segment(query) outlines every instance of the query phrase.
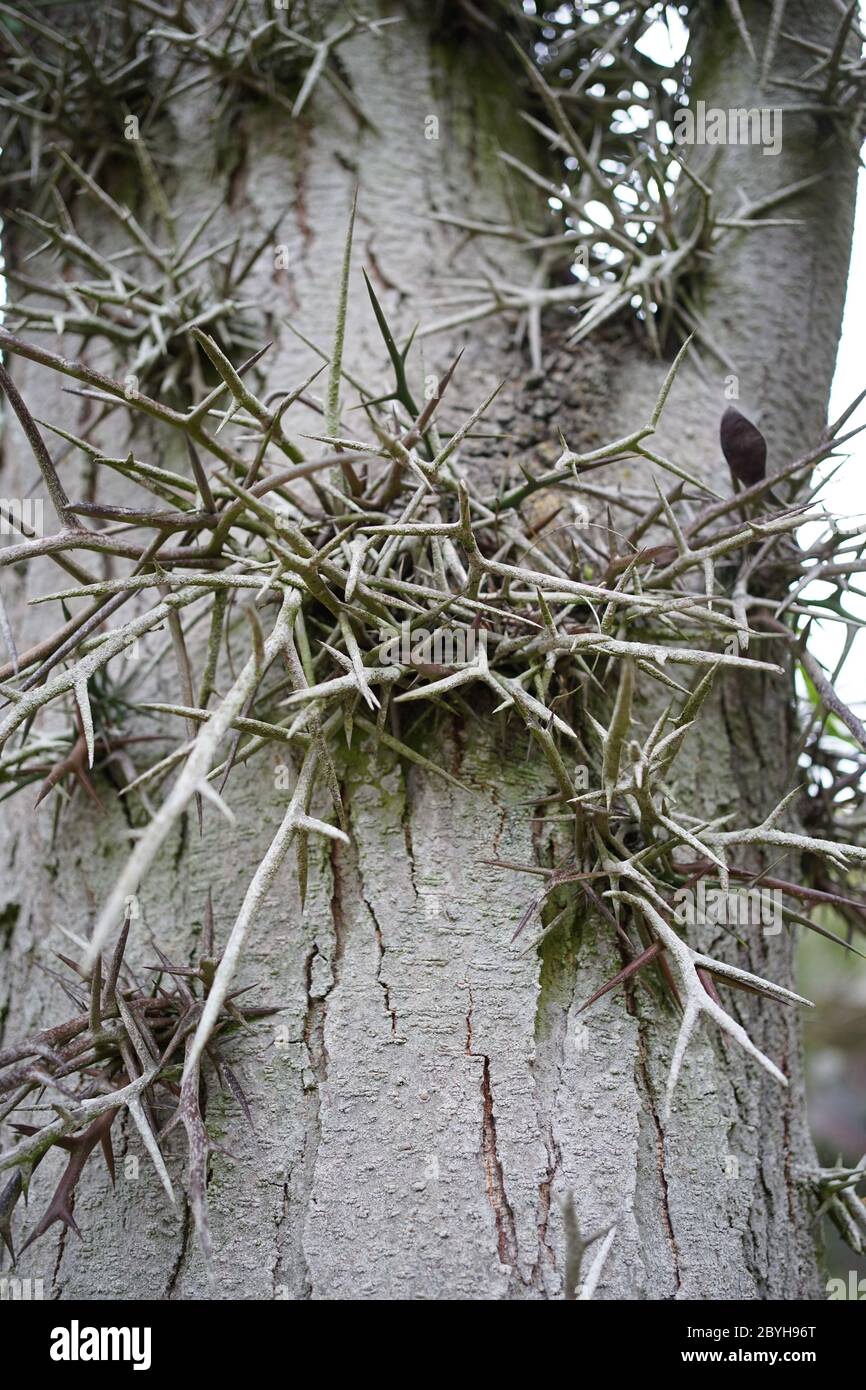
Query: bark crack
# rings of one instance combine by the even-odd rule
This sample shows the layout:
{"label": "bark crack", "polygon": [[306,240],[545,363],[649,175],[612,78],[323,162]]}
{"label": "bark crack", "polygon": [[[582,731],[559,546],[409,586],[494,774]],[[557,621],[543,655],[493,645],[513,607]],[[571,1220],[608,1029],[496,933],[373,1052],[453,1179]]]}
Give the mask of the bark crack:
{"label": "bark crack", "polygon": [[183,1217],[180,1248],[169,1275],[165,1291],[164,1298],[170,1300],[174,1297],[178,1280],[187,1255],[191,1225],[191,1211],[189,1201],[185,1199]]}
{"label": "bark crack", "polygon": [[561,1159],[561,1154],[549,1125],[545,1143],[548,1155],[548,1164],[545,1176],[538,1187],[537,1226],[538,1239],[537,1253],[531,1276],[531,1283],[537,1287],[543,1287],[541,1276],[542,1259],[546,1257],[552,1271],[556,1273],[556,1262],[555,1251],[548,1238],[548,1233],[552,1195],[552,1187]]}
{"label": "bark crack", "polygon": [[409,866],[411,883],[417,900],[418,894],[416,879],[416,868],[412,830],[408,775],[404,772],[403,779],[404,797],[401,812],[401,820],[404,842]]}
{"label": "bark crack", "polygon": [[389,985],[382,977],[385,955],[385,948],[382,930],[375,912],[369,900],[365,896],[364,901],[373,923],[378,955],[376,975],[376,981],[383,992],[385,1010],[390,1018],[392,1039],[397,1037],[397,1010],[392,1005]]}
{"label": "bark crack", "polygon": [[285,1181],[281,1184],[282,1192],[282,1200],[279,1211],[274,1217],[275,1231],[275,1259],[272,1274],[272,1285],[275,1298],[281,1283],[284,1253],[283,1246],[283,1229],[289,1216],[290,1198],[290,1184],[294,1167],[289,1166],[286,1171]]}
{"label": "bark crack", "polygon": [[[56,1256],[52,1276],[52,1288],[59,1293],[59,1282],[60,1270],[65,1250],[67,1236],[69,1228],[63,1221],[58,1240]],[[69,1196],[69,1212],[74,1216],[74,1191]]]}
{"label": "bark crack", "polygon": [[[542,941],[539,952],[540,972],[534,1031],[535,1046],[532,1064],[538,1124],[547,1155],[547,1169],[539,1184],[536,1209],[537,1249],[530,1280],[532,1286],[544,1292],[543,1261],[553,1274],[557,1274],[556,1252],[549,1238],[549,1230],[553,1185],[562,1162],[561,1148],[555,1136],[554,1117],[558,1111],[558,1098],[561,1087],[567,1032],[568,1003],[557,993],[561,979],[556,944],[561,938],[558,932]],[[573,1004],[575,981],[573,959],[570,955],[565,970],[571,967],[570,1000]]]}
{"label": "bark crack", "polygon": [[[793,1229],[796,1229],[797,1219],[796,1183],[793,1172],[791,1133],[791,1121],[790,1086],[784,1089],[782,1117],[782,1131],[784,1162],[784,1173],[789,1219]],[[789,1075],[787,1050],[781,1058],[781,1068],[785,1075]]]}
{"label": "bark crack", "polygon": [[467,984],[469,1003],[466,1019],[466,1055],[482,1060],[481,1088],[482,1100],[482,1122],[481,1153],[484,1166],[486,1194],[493,1214],[497,1238],[498,1261],[517,1272],[517,1241],[514,1215],[506,1193],[503,1167],[498,1151],[495,1112],[492,1088],[489,1055],[473,1051],[473,1020],[474,1002],[471,987]]}
{"label": "bark crack", "polygon": [[[331,978],[329,985],[320,996],[313,996],[313,964],[320,953],[318,943],[314,941],[305,962],[305,983],[307,1006],[303,1028],[303,1038],[312,1074],[312,1084],[305,1084],[305,1095],[309,1116],[301,1162],[295,1166],[302,1169],[299,1197],[301,1208],[308,1206],[314,1185],[321,1135],[322,1087],[328,1082],[329,1060],[326,1038],[328,1001],[338,983],[340,966],[344,950],[346,925],[344,880],[339,851],[339,841],[331,840],[330,861],[332,884],[329,905],[332,925],[333,943],[330,962]],[[312,1280],[301,1234],[298,1249],[304,1268],[304,1297],[312,1298]],[[284,1187],[284,1197],[288,1203],[290,1171]]]}
{"label": "bark crack", "polygon": [[680,1291],[682,1283],[679,1259],[679,1250],[671,1216],[669,1188],[666,1170],[665,1135],[649,1073],[647,1047],[645,1032],[646,1024],[637,1007],[633,991],[629,988],[626,993],[628,1011],[636,1016],[638,1027],[638,1055],[636,1061],[636,1074],[639,1086],[645,1092],[649,1112],[655,1132],[657,1170],[662,1220],[671,1252],[676,1291]]}

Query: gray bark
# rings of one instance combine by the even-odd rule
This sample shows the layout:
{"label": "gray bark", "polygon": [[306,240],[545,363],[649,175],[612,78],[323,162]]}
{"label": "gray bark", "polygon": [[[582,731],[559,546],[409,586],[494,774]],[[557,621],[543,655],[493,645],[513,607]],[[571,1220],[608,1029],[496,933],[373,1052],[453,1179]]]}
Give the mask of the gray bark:
{"label": "gray bark", "polygon": [[[481,719],[431,722],[426,752],[466,785],[462,791],[356,739],[344,771],[353,845],[319,853],[302,913],[291,861],[283,867],[249,941],[239,980],[286,1009],[232,1047],[257,1126],[248,1134],[236,1103],[212,1088],[209,1126],[227,1152],[214,1155],[209,1192],[220,1295],[244,1298],[562,1298],[565,1268],[563,1204],[571,1193],[582,1233],[617,1227],[596,1298],[815,1298],[821,1292],[797,1014],[738,993],[728,1006],[792,1079],[786,1091],[706,1029],[690,1048],[668,1123],[661,1102],[678,1020],[644,993],[610,995],[580,1018],[578,1006],[623,964],[611,932],[581,907],[535,951],[508,941],[536,880],[483,866],[493,856],[527,863],[550,852],[550,827],[533,818],[532,801],[550,790],[546,770],[520,740]],[[249,111],[233,131],[228,167],[208,134],[214,94],[191,94],[177,105],[177,202],[189,227],[222,189],[222,228],[263,227],[284,207],[291,271],[277,275],[264,255],[249,294],[272,312],[267,389],[303,380],[312,356],[282,325],[284,315],[327,347],[352,184],[361,188],[346,362],[367,380],[384,361],[359,274],[368,265],[389,315],[407,330],[451,275],[485,267],[522,281],[532,270],[507,243],[472,243],[454,260],[455,233],[425,216],[431,209],[502,221],[508,211],[497,147],[527,151],[517,96],[489,61],[441,45],[411,13],[381,39],[360,35],[342,51],[349,79],[377,131],[365,130],[320,91],[297,126],[268,110]],[[804,116],[790,119],[778,160],[749,147],[721,147],[710,174],[720,204],[732,211],[740,188],[750,197],[834,166],[832,176],[785,207],[800,227],[731,235],[702,290],[706,321],[738,365],[742,408],[761,424],[776,464],[815,440],[823,424],[844,295],[853,206],[854,164]],[[52,838],[51,803],[31,814],[26,793],[0,807],[1,1036],[8,1043],[42,1022],[60,994],[37,967],[61,941],[55,923],[85,935],[129,849],[129,823],[110,794],[103,817],[77,795]],[[553,377],[540,389],[500,320],[424,343],[425,371],[440,371],[466,340],[449,421],[473,407],[501,375],[510,378],[488,423],[513,435],[504,451],[536,461],[564,432],[572,448],[588,448],[644,421],[666,370],[623,332],[604,333],[572,354],[552,351]],[[206,1298],[208,1289],[186,1210],[170,1207],[133,1129],[124,1129],[124,1154],[142,1158],[136,1179],[120,1173],[116,1190],[93,1164],[74,1204],[83,1240],[55,1229],[23,1256],[18,1273],[42,1277],[54,1298]],[[267,755],[234,771],[227,790],[236,828],[207,808],[201,839],[192,816],[141,888],[143,919],[132,946],[133,960],[149,960],[148,934],[177,957],[192,956],[208,885],[213,889],[218,931],[227,932],[286,803]],[[788,682],[763,676],[728,681],[682,758],[676,791],[688,811],[758,821],[789,788],[795,735]],[[707,377],[686,368],[667,407],[659,449],[710,480],[722,480],[717,437],[727,371],[707,356]],[[720,7],[710,52],[699,65],[698,94],[720,108],[761,104],[754,76]],[[791,937],[750,936],[744,951],[722,933],[700,944],[785,985],[793,978]],[[14,372],[35,413],[77,430],[80,404],[46,371],[18,362]],[[6,423],[3,490],[32,469],[16,425]],[[18,604],[58,583],[48,563],[16,576]],[[46,1200],[61,1165],[49,1158],[35,1175],[27,1228]],[[158,463],[166,432],[138,431],[136,450]],[[183,1144],[177,1131],[168,1144],[170,1170],[182,1194]],[[800,3],[787,23],[800,32],[826,23]],[[476,446],[476,467],[496,470],[502,446]],[[623,486],[648,482],[637,464],[622,469]],[[440,140],[424,139],[427,115],[439,115]],[[38,630],[31,609],[18,631],[21,643]],[[764,7],[751,5],[747,18],[760,37]],[[75,494],[73,459],[63,474]]]}

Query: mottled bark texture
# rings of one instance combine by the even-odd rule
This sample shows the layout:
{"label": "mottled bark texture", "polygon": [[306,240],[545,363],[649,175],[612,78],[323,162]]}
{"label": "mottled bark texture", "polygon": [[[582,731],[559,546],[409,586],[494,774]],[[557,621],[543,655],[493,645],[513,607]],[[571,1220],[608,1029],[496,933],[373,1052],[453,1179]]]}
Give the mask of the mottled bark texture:
{"label": "mottled bark texture", "polygon": [[[208,1123],[227,1151],[213,1155],[209,1191],[220,1294],[235,1298],[562,1298],[565,1263],[563,1203],[571,1193],[585,1235],[618,1223],[596,1298],[817,1298],[821,1291],[797,1013],[742,993],[725,1003],[791,1078],[787,1091],[703,1026],[686,1059],[669,1122],[661,1101],[678,1019],[642,991],[615,992],[578,1019],[578,1005],[623,964],[611,931],[579,905],[537,951],[508,940],[538,881],[482,866],[482,858],[551,862],[551,825],[532,819],[533,801],[551,790],[546,766],[476,700],[474,718],[430,719],[426,749],[465,789],[411,768],[357,736],[343,773],[353,844],[318,851],[303,912],[290,856],[251,935],[239,980],[286,1010],[232,1047],[257,1125],[250,1135],[235,1101],[212,1091]],[[263,255],[247,288],[269,319],[265,382],[270,391],[304,379],[315,359],[284,323],[286,317],[323,346],[330,340],[342,241],[354,184],[360,189],[346,364],[367,381],[383,371],[383,353],[360,278],[365,265],[391,318],[407,331],[451,276],[489,267],[524,282],[532,269],[506,241],[469,242],[427,216],[432,210],[502,221],[508,205],[498,146],[532,158],[515,72],[476,37],[442,38],[414,6],[380,38],[361,34],[342,50],[343,71],[375,127],[365,129],[322,87],[298,123],[266,105],[248,106],[220,145],[209,126],[217,91],[193,90],[175,105],[173,199],[187,228],[222,191],[218,230],[263,228],[286,208],[276,239],[290,248],[287,272]],[[730,236],[698,288],[707,321],[738,367],[741,407],[768,437],[771,468],[816,439],[823,424],[845,289],[855,169],[830,132],[805,116],[787,119],[778,159],[746,145],[716,148],[706,172],[724,208],[818,172],[828,176],[785,207],[799,226]],[[505,324],[496,319],[424,343],[425,371],[442,371],[459,345],[467,348],[445,420],[456,423],[502,375],[509,379],[485,427],[507,437],[475,444],[476,466],[496,472],[504,458],[549,456],[561,427],[571,447],[582,451],[644,422],[665,371],[623,327],[570,352],[549,349],[554,371],[539,386]],[[60,992],[38,967],[61,942],[55,923],[85,935],[129,846],[126,811],[106,785],[104,816],[77,794],[54,830],[51,803],[32,813],[29,791],[0,805],[1,1023],[7,1043],[44,1021]],[[74,1202],[83,1240],[57,1228],[22,1258],[19,1273],[42,1277],[54,1298],[204,1298],[208,1292],[188,1213],[170,1208],[133,1130],[125,1126],[117,1187],[93,1164]],[[193,956],[207,887],[213,888],[218,933],[227,931],[290,793],[277,787],[270,755],[235,771],[226,792],[238,829],[207,807],[202,837],[192,815],[143,885],[132,958],[150,960],[149,933],[176,957]],[[795,736],[789,680],[743,675],[728,681],[679,760],[678,805],[755,824],[793,783]],[[705,378],[687,366],[669,403],[659,448],[725,489],[717,436],[727,372],[707,355]],[[766,102],[721,3],[697,71],[696,95],[723,109]],[[783,984],[792,984],[793,941],[750,931],[744,948],[723,931],[702,946]],[[78,430],[91,409],[45,370],[16,361],[13,371],[36,414]],[[23,601],[58,584],[48,561],[5,585],[22,641],[43,629]],[[32,464],[15,423],[6,422],[1,480],[7,496],[32,482]],[[798,33],[829,32],[832,6],[789,3],[785,25]],[[177,446],[162,430],[135,427],[136,454],[157,463]],[[60,1164],[49,1157],[36,1174],[26,1223],[40,1211]],[[82,496],[89,482],[71,453],[62,468],[69,493]],[[769,6],[743,5],[759,46]],[[175,1131],[168,1161],[182,1191],[183,1143]],[[645,464],[622,467],[623,485],[648,482]],[[657,696],[641,689],[637,715],[644,718]],[[439,139],[424,138],[427,116],[439,116]],[[103,437],[124,444],[126,424],[115,423]],[[137,1178],[124,1172],[124,1156],[141,1158]],[[168,692],[157,669],[145,688]]]}

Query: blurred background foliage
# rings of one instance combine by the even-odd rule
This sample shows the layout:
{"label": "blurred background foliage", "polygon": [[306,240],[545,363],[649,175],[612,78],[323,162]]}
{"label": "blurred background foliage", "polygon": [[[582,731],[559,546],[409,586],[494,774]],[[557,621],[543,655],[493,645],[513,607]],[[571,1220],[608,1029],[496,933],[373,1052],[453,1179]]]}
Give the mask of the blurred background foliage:
{"label": "blurred background foliage", "polygon": [[[866,960],[841,950],[831,942],[804,930],[799,952],[797,988],[817,1005],[805,1018],[806,1064],[810,1122],[822,1166],[833,1166],[839,1161],[853,1165],[866,1153]],[[866,1257],[856,1255],[841,1239],[832,1223],[826,1222],[828,1273],[843,1277],[853,1268],[866,1277]],[[822,909],[813,915],[817,923],[840,935],[845,935],[846,925],[832,910]]]}

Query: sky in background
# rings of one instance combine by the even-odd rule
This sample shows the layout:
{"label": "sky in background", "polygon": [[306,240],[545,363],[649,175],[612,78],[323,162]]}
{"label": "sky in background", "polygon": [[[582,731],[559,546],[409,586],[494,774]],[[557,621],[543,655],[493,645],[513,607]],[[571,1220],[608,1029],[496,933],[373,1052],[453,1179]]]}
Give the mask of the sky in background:
{"label": "sky in background", "polygon": [[[860,170],[856,219],[845,312],[829,409],[829,419],[836,419],[866,386],[866,256],[866,171]],[[864,435],[849,442],[846,460],[821,494],[821,500],[829,512],[848,523],[859,516],[866,522],[866,429]],[[671,66],[681,58],[688,43],[688,31],[673,5],[667,7],[665,15],[641,39],[636,47],[660,64]],[[866,707],[866,638],[861,631],[835,684],[838,694],[863,717]],[[831,675],[845,642],[845,628],[840,622],[828,621],[813,625],[809,646]],[[849,614],[866,622],[866,600],[849,594],[845,603]],[[801,544],[811,544],[826,528],[820,525],[805,527],[800,534]],[[846,431],[866,423],[866,401],[846,424]],[[804,597],[819,598],[829,594],[829,586],[816,584],[804,592]],[[827,476],[840,462],[838,457],[820,470]],[[866,0],[861,7],[866,12]]]}
{"label": "sky in background", "polygon": [[[866,170],[860,169],[856,219],[845,311],[830,404],[830,419],[837,418],[866,386],[866,246]],[[866,433],[849,442],[846,460],[821,494],[829,511],[846,520],[866,513]],[[860,716],[866,708],[866,637],[860,632],[839,679],[837,691],[847,703],[858,706]],[[817,656],[827,665],[836,659],[842,644],[840,624],[828,623],[815,636],[812,646]],[[847,606],[850,613],[866,621],[866,600],[849,596]],[[866,423],[866,405],[865,401],[846,425],[846,430]]]}

